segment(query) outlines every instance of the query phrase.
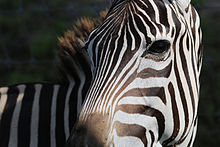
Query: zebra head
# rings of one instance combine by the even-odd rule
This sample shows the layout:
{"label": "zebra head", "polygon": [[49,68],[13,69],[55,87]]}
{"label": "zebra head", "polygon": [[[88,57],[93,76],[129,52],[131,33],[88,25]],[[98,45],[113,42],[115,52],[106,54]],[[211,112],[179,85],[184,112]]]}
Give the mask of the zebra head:
{"label": "zebra head", "polygon": [[201,53],[201,34],[199,17],[189,0],[114,0],[110,9],[103,23],[91,33],[86,44],[92,62],[93,70],[93,80],[87,94],[86,99],[78,120],[68,141],[68,146],[136,146],[170,146],[174,145],[187,146],[191,146],[194,140],[196,130],[197,110],[199,87],[199,78],[202,58]]}

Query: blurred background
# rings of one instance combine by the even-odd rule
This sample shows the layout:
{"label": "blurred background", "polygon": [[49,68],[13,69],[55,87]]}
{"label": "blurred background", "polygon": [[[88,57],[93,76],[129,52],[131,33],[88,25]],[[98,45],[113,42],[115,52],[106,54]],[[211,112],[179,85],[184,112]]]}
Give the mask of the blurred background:
{"label": "blurred background", "polygon": [[[64,32],[71,28],[76,19],[84,16],[97,17],[99,11],[108,8],[109,4],[108,0],[12,0],[0,0],[0,82],[0,86],[3,86],[20,82],[46,81],[51,82],[55,82],[59,80],[59,74],[57,74],[56,64],[58,60],[55,55],[55,52],[58,48],[58,44],[57,37],[62,36]],[[201,92],[199,110],[199,121],[198,132],[196,140],[195,147],[208,147],[219,146],[220,142],[220,56],[220,5],[220,0],[194,0],[193,2],[201,17],[201,22],[203,31],[204,53],[204,59],[201,80]]]}

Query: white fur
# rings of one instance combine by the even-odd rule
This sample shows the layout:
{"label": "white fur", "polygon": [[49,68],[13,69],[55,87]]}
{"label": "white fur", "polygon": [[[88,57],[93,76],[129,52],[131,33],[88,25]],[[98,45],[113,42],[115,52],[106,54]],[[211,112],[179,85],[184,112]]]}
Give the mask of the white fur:
{"label": "white fur", "polygon": [[191,1],[192,0],[176,0],[177,4],[181,9],[185,10],[189,5]]}

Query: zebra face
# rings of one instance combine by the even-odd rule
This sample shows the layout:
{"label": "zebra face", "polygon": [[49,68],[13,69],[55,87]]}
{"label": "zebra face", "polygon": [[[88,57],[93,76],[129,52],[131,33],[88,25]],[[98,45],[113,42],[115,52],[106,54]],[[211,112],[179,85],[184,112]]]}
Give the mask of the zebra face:
{"label": "zebra face", "polygon": [[[201,34],[198,15],[193,7],[189,4],[185,7],[187,2],[181,4],[179,1],[155,0],[115,0],[103,24],[92,32],[86,44],[92,62],[93,70],[93,79],[85,102],[77,123],[69,140],[79,142],[88,146],[91,142],[97,146],[109,146],[113,145],[118,146],[164,146],[175,145],[187,142],[193,138],[197,110],[199,83],[199,75],[201,67],[201,52],[200,48]],[[78,134],[83,134],[79,138]]]}

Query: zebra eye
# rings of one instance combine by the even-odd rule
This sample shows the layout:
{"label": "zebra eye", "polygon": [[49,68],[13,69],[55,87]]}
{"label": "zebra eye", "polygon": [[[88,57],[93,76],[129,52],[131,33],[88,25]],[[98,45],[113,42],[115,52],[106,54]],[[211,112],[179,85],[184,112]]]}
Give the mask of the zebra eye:
{"label": "zebra eye", "polygon": [[159,40],[157,41],[156,41],[152,44],[148,50],[148,54],[149,53],[157,55],[165,53],[170,47],[170,42],[167,40]]}
{"label": "zebra eye", "polygon": [[159,56],[162,55],[168,51],[170,47],[170,42],[167,40],[160,40],[153,42],[153,44],[143,53],[142,57],[144,57],[148,54],[151,54]]}

